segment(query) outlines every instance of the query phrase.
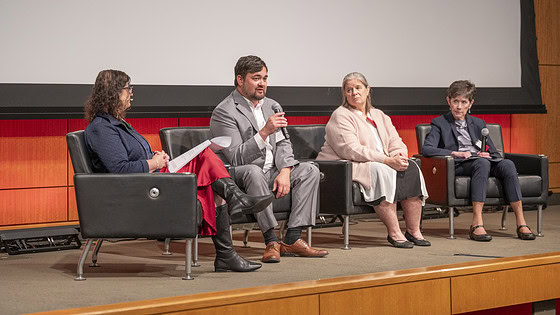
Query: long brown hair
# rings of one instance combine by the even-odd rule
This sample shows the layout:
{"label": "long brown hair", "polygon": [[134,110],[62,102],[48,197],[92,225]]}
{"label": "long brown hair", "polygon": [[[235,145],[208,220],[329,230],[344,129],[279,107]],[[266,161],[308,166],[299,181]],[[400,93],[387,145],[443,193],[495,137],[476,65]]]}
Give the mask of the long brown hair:
{"label": "long brown hair", "polygon": [[96,80],[91,93],[84,106],[85,118],[90,123],[99,113],[107,113],[117,118],[121,119],[124,114],[123,105],[120,100],[120,94],[122,90],[130,81],[130,77],[122,71],[109,69],[101,71],[97,76]]}

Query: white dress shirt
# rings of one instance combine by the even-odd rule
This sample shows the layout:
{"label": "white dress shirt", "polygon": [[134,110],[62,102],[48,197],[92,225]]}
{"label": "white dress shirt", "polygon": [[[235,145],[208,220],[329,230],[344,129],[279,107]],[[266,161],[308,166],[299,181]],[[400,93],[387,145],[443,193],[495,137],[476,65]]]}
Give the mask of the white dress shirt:
{"label": "white dress shirt", "polygon": [[[266,149],[266,153],[265,160],[263,167],[263,172],[267,173],[266,172],[272,168],[273,164],[273,157],[272,148],[269,137],[267,137],[266,141],[262,139],[261,135],[257,132],[254,137],[259,149]],[[264,102],[262,99],[255,105],[245,97],[244,98],[248,103],[250,108],[257,123],[258,128],[260,130],[265,126],[266,122],[264,115],[262,111],[262,106]]]}

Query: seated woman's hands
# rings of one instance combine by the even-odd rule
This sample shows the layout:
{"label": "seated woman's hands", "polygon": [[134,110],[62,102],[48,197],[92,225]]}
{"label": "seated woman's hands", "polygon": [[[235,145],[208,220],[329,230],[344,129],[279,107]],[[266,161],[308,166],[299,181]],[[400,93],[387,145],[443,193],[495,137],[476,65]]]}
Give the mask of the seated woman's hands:
{"label": "seated woman's hands", "polygon": [[149,172],[153,172],[158,169],[160,169],[167,165],[169,161],[169,155],[163,151],[160,152],[156,150],[152,158],[153,159],[151,159],[147,161],[149,166]]}
{"label": "seated woman's hands", "polygon": [[490,158],[490,153],[488,152],[478,152],[477,154],[479,157]]}
{"label": "seated woman's hands", "polygon": [[391,167],[392,168],[397,171],[405,171],[408,167],[408,157],[405,156],[399,153],[400,154],[390,157],[386,157],[384,161],[384,163]]}
{"label": "seated woman's hands", "polygon": [[[459,151],[453,151],[451,154],[451,156],[463,159],[471,158],[470,157],[474,155],[470,152],[464,151],[463,152]],[[487,152],[477,152],[477,156],[479,157],[490,158],[490,154]]]}
{"label": "seated woman's hands", "polygon": [[465,151],[453,151],[452,153],[451,151],[451,156],[454,157],[464,159],[466,159],[472,156],[471,152]]}

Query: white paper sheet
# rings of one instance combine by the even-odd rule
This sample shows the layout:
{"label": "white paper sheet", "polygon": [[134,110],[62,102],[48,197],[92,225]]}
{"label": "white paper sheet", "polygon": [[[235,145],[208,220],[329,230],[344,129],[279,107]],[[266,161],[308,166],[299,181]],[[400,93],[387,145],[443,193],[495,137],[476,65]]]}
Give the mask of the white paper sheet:
{"label": "white paper sheet", "polygon": [[227,147],[231,144],[231,137],[227,136],[223,136],[210,139],[203,142],[186,152],[182,154],[178,157],[168,162],[168,169],[170,173],[175,173],[193,159],[205,149],[210,146],[213,151],[217,151]]}

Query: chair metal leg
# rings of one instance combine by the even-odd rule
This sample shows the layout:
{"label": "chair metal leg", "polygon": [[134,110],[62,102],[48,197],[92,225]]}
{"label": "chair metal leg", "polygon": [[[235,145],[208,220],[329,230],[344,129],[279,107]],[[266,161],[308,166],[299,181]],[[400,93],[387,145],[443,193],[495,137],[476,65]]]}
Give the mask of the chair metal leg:
{"label": "chair metal leg", "polygon": [[501,230],[507,230],[507,228],[505,226],[506,218],[509,206],[508,205],[504,205],[503,208],[501,223],[500,231]]}
{"label": "chair metal leg", "polygon": [[163,251],[162,255],[171,255],[173,254],[169,251],[170,245],[171,238],[170,240],[170,238],[166,238],[165,241],[164,247],[164,251]]}
{"label": "chair metal leg", "polygon": [[94,248],[94,250],[92,256],[92,263],[88,266],[91,267],[99,267],[98,263],[97,265],[98,255],[99,251],[104,239],[98,239]]}
{"label": "chair metal leg", "polygon": [[537,220],[537,235],[538,237],[542,237],[544,236],[542,232],[542,215],[543,205],[538,205]]}
{"label": "chair metal leg", "polygon": [[245,230],[244,233],[243,248],[250,248],[250,246],[248,246],[248,240],[249,234],[249,230]]}
{"label": "chair metal leg", "polygon": [[78,281],[82,281],[87,279],[83,276],[83,266],[84,264],[93,242],[93,239],[88,239],[80,256],[77,268],[77,276],[74,280]]}
{"label": "chair metal leg", "polygon": [[190,238],[186,239],[185,256],[185,276],[181,279],[186,280],[195,280],[192,276],[192,268],[191,264],[192,256],[192,241],[194,241]]}
{"label": "chair metal leg", "polygon": [[450,234],[448,238],[449,239],[455,239],[454,234],[454,209],[453,207],[449,207],[448,209],[449,221],[449,230]]}
{"label": "chair metal leg", "polygon": [[194,252],[193,256],[192,267],[198,267],[202,266],[198,263],[198,250],[199,240],[199,236],[197,235],[194,240]]}
{"label": "chair metal leg", "polygon": [[349,246],[349,215],[343,215],[344,220],[343,224],[344,236],[344,247],[341,249],[345,250],[349,250],[351,249]]}
{"label": "chair metal leg", "polygon": [[312,238],[312,228],[310,225],[307,229],[307,242],[309,246],[311,246]]}

